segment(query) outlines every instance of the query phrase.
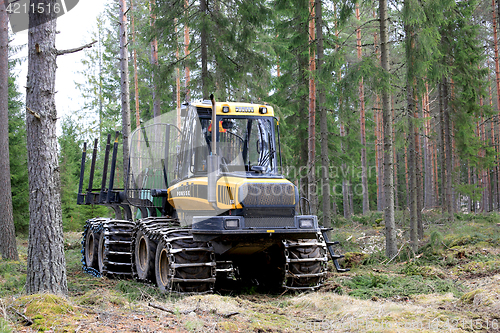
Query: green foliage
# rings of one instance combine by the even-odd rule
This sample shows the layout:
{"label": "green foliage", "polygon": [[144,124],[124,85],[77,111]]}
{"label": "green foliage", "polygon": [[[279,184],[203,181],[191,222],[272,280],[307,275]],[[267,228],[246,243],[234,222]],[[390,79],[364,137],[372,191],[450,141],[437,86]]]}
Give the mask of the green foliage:
{"label": "green foliage", "polygon": [[26,265],[20,262],[4,261],[0,261],[0,298],[9,295],[18,295],[23,292],[26,280]]}
{"label": "green foliage", "polygon": [[391,276],[384,274],[379,274],[372,273],[364,275],[358,275],[349,280],[344,281],[344,285],[351,289],[348,294],[362,299],[370,299],[374,297],[386,298],[408,296],[421,294],[442,293],[452,292],[458,298],[463,292],[462,288],[449,279],[442,279],[437,277],[429,278],[425,278],[421,275],[399,276],[400,275]]}
{"label": "green foliage", "polygon": [[[70,118],[65,118],[62,122],[62,134],[59,138],[59,144],[61,149],[60,158],[61,182],[61,198],[63,218],[63,227],[65,231],[78,231],[82,230],[86,220],[96,216],[106,216],[108,211],[104,206],[80,205],[76,204],[79,182],[81,161],[83,142],[75,134],[81,131],[78,125]],[[89,182],[84,182],[86,186]]]}
{"label": "green foliage", "polygon": [[16,233],[26,234],[28,230],[29,220],[29,199],[28,176],[27,160],[26,133],[24,117],[24,112],[21,111],[23,105],[20,99],[21,96],[15,83],[15,78],[11,76],[9,79],[9,99],[8,103],[9,121],[9,147],[11,179],[11,184],[13,211],[13,216]]}

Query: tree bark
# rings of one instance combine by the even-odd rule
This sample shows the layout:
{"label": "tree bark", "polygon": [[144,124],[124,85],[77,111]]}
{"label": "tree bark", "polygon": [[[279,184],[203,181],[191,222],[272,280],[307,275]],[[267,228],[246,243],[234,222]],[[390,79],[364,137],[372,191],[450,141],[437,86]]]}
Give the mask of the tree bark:
{"label": "tree bark", "polygon": [[[493,35],[494,47],[495,71],[496,77],[497,99],[497,109],[498,115],[500,118],[500,74],[499,53],[498,49],[497,20],[497,14],[495,10],[495,0],[492,0],[492,22],[494,37]],[[498,155],[500,152],[500,147],[495,145],[497,151],[497,165],[496,169],[497,173],[496,182],[500,185],[500,174],[499,170],[498,165],[500,165],[500,155]],[[498,208],[500,211],[500,188],[497,184],[498,201]],[[500,121],[498,124],[498,132],[499,136],[498,139],[500,144]],[[498,4],[498,13],[500,17],[500,1]]]}
{"label": "tree bark", "polygon": [[[63,241],[62,216],[60,194],[60,172],[58,164],[56,126],[57,114],[55,106],[55,80],[57,51],[55,47],[56,25],[56,17],[54,12],[29,13],[28,56],[28,77],[26,87],[26,113],[30,216],[26,290],[28,294],[47,292],[58,294],[67,294],[66,266]],[[54,9],[55,0],[45,0],[44,5]],[[31,4],[36,6],[37,1],[31,0]]]}
{"label": "tree bark", "polygon": [[417,158],[415,150],[415,133],[413,117],[414,107],[414,94],[411,82],[407,82],[407,93],[408,113],[407,117],[408,121],[408,162],[409,166],[408,170],[409,186],[409,198],[410,226],[410,244],[414,252],[417,251],[418,245],[418,228],[417,205],[417,189],[416,170]]}
{"label": "tree bark", "polygon": [[130,109],[129,75],[128,64],[128,44],[127,19],[126,14],[127,10],[126,5],[126,0],[120,0],[120,11],[119,15],[120,23],[120,59],[121,81],[121,97],[122,117],[123,163],[123,171],[125,188],[129,188],[126,183],[128,174],[129,158],[129,142],[131,130]]}
{"label": "tree bark", "polygon": [[201,83],[202,87],[203,99],[209,99],[208,74],[208,43],[206,22],[207,18],[206,19],[207,4],[206,0],[200,0],[200,10],[203,24],[201,29],[200,36],[201,58],[201,63],[202,67],[201,74]]}
{"label": "tree bark", "polygon": [[133,54],[134,76],[134,90],[135,108],[135,112],[136,128],[140,128],[140,122],[139,99],[139,95],[138,78],[137,55],[137,47],[135,39],[136,35],[135,26],[135,16],[133,10],[133,0],[131,0],[130,5],[130,10],[132,14],[131,24],[132,28],[132,40],[134,47]]}
{"label": "tree bark", "polygon": [[15,228],[13,220],[13,212],[10,171],[9,152],[8,115],[8,80],[9,76],[8,63],[8,16],[4,1],[0,1],[0,185],[2,190],[0,192],[0,206],[2,210],[2,214],[0,214],[0,254],[4,260],[19,260],[17,249],[15,234]]}
{"label": "tree bark", "polygon": [[[386,257],[393,257],[397,252],[396,236],[394,212],[394,190],[393,167],[393,130],[392,125],[391,98],[389,90],[390,83],[385,81],[382,97],[383,120],[384,130],[384,181],[385,215]],[[389,76],[390,71],[389,58],[388,35],[388,29],[387,24],[388,20],[387,13],[387,0],[379,0],[381,59],[381,65],[385,75]]]}
{"label": "tree bark", "polygon": [[[361,152],[361,177],[363,193],[362,198],[362,202],[363,216],[369,212],[369,197],[367,175],[366,143],[365,123],[366,121],[365,116],[365,112],[364,89],[363,78],[361,78],[359,85],[360,118],[360,130]],[[357,41],[357,52],[358,60],[362,60],[361,37],[361,31],[359,27],[356,29]],[[356,4],[356,18],[359,22],[360,18],[359,9],[359,4]]]}
{"label": "tree bark", "polygon": [[[330,194],[329,164],[328,129],[328,123],[327,110],[325,106],[326,94],[322,82],[322,78],[318,76],[317,85],[317,98],[318,110],[320,117],[320,130],[321,152],[321,164],[322,168],[321,179],[322,193],[323,227],[331,227],[331,216],[330,209],[331,205]],[[324,53],[323,38],[322,0],[315,0],[316,22],[317,57],[317,64],[316,69],[320,76],[322,71]]]}
{"label": "tree bark", "polygon": [[[157,79],[155,73],[159,66],[158,55],[158,42],[155,36],[151,42],[151,58],[150,62],[152,66],[152,88],[153,110],[153,114],[154,118],[161,116],[160,102],[158,90]],[[156,4],[155,0],[150,0],[150,8],[151,26],[154,27],[156,17],[153,11]]]}
{"label": "tree bark", "polygon": [[446,180],[445,187],[446,185],[446,211],[450,220],[453,220],[454,207],[453,196],[453,189],[452,184],[453,180],[452,176],[454,167],[453,169],[452,145],[451,124],[449,108],[449,102],[448,85],[447,81],[445,77],[443,77],[443,113],[445,145],[444,147],[445,151],[445,158]]}
{"label": "tree bark", "polygon": [[[184,4],[186,20],[184,28],[184,55],[186,59],[190,53],[189,48],[190,41],[189,32],[189,27],[187,23],[188,19],[188,0],[185,0]],[[186,64],[185,69],[185,101],[190,102],[190,90],[189,86],[190,82],[190,68]],[[180,129],[180,115],[179,118],[179,126],[178,126]]]}
{"label": "tree bark", "polygon": [[317,214],[317,189],[315,165],[316,153],[316,89],[314,76],[316,72],[315,52],[314,45],[315,40],[314,5],[314,0],[310,0],[309,3],[309,80],[309,93],[308,136],[308,197],[311,206],[312,214]]}

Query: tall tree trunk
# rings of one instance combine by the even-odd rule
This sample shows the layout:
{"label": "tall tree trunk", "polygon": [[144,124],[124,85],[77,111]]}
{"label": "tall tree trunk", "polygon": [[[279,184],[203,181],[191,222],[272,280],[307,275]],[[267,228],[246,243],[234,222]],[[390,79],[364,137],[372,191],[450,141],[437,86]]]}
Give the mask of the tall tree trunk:
{"label": "tall tree trunk", "polygon": [[[381,104],[380,97],[377,93],[375,97],[374,110],[375,136],[375,162],[376,166],[377,186],[377,211],[383,211],[384,207],[383,192],[383,156],[382,133],[382,113],[380,108]],[[373,35],[374,39],[374,45],[376,56],[380,62],[380,57],[378,41],[378,32],[374,31]],[[376,19],[376,11],[373,11],[373,18]]]}
{"label": "tall tree trunk", "polygon": [[[189,49],[190,39],[189,35],[188,16],[188,6],[189,8],[188,0],[185,0],[184,6],[186,19],[184,29],[184,55],[186,59],[190,53]],[[190,90],[189,86],[190,82],[190,68],[186,64],[185,69],[185,101],[190,102]]]}
{"label": "tall tree trunk", "polygon": [[[366,121],[365,116],[365,112],[364,89],[363,78],[361,78],[359,85],[360,116],[360,129],[361,151],[361,177],[363,193],[362,203],[363,215],[367,214],[369,211],[369,195],[367,177],[366,143],[365,123]],[[362,56],[361,41],[361,31],[359,27],[356,29],[357,39],[357,52],[358,60],[361,60]],[[360,19],[359,8],[359,3],[356,6],[356,18],[359,22]]]}
{"label": "tall tree trunk", "polygon": [[[500,64],[498,47],[497,20],[497,14],[495,10],[495,0],[492,0],[492,18],[493,34],[494,48],[495,70],[496,77],[497,99],[497,113],[500,118]],[[498,184],[500,184],[500,172],[498,165],[500,165],[500,147],[496,146],[497,154],[497,168],[496,166],[497,174],[496,180],[497,184],[498,201],[498,208],[500,211],[500,187]],[[500,145],[500,121],[498,124],[498,141]],[[500,3],[499,1],[498,6],[499,16],[500,14]]]}
{"label": "tall tree trunk", "polygon": [[201,80],[203,99],[209,99],[208,74],[208,42],[206,22],[207,18],[206,19],[207,11],[207,0],[200,0],[200,10],[203,24],[201,29],[200,36],[201,58]]}
{"label": "tall tree trunk", "polygon": [[130,10],[132,15],[131,23],[132,31],[132,41],[134,46],[133,53],[134,76],[134,90],[135,108],[135,112],[136,128],[140,127],[140,122],[139,99],[139,94],[138,79],[137,56],[137,49],[136,51],[137,46],[135,40],[136,36],[135,25],[135,17],[133,9],[133,0],[131,0],[130,6]]}
{"label": "tall tree trunk", "polygon": [[414,87],[408,79],[407,86],[407,93],[408,113],[407,117],[408,121],[408,162],[409,166],[408,170],[409,186],[409,200],[410,224],[410,244],[414,252],[417,251],[418,245],[418,228],[417,205],[417,183],[416,176],[417,178],[416,170],[417,160],[415,138],[415,126],[413,117],[414,109]]}
{"label": "tall tree trunk", "polygon": [[[416,129],[414,118],[416,114],[416,80],[414,75],[415,57],[415,33],[413,27],[409,24],[405,23],[404,27],[406,38],[405,44],[407,68],[406,83],[407,105],[408,137],[408,178],[409,182],[408,190],[410,222],[410,244],[413,251],[416,252],[418,248],[418,198],[417,167],[418,163],[416,138],[418,133]],[[404,0],[404,6],[408,7],[408,1]]]}
{"label": "tall tree trunk", "polygon": [[0,185],[2,189],[0,192],[0,206],[2,210],[0,217],[0,254],[3,259],[12,260],[18,260],[18,254],[16,245],[15,230],[13,219],[13,212],[10,171],[9,152],[8,112],[8,79],[9,75],[8,64],[8,16],[4,1],[0,1]]}
{"label": "tall tree trunk", "polygon": [[[419,239],[423,238],[422,210],[423,208],[423,192],[422,188],[423,184],[422,177],[422,159],[420,145],[420,132],[419,127],[415,125],[414,127],[415,161],[415,174],[416,201],[417,230]],[[417,104],[415,104],[414,118],[416,119],[415,124],[418,124],[418,116],[419,114]]]}
{"label": "tall tree trunk", "polygon": [[430,128],[431,124],[430,117],[430,105],[429,98],[428,85],[426,82],[426,92],[424,93],[424,97],[422,101],[422,115],[425,120],[424,127],[424,139],[423,137],[424,156],[424,207],[428,209],[434,206],[433,201],[433,180],[432,155],[433,157],[430,136],[431,132]]}
{"label": "tall tree trunk", "polygon": [[452,177],[454,168],[453,163],[453,152],[452,150],[453,146],[451,132],[451,125],[449,105],[448,83],[445,77],[443,77],[443,111],[445,146],[445,154],[446,182],[446,211],[450,220],[453,220],[454,207],[453,194],[453,189],[452,185],[453,179]]}
{"label": "tall tree trunk", "polygon": [[445,100],[444,91],[444,77],[438,85],[439,89],[439,112],[440,120],[439,118],[440,129],[439,127],[440,135],[440,151],[441,181],[441,204],[443,215],[446,213],[447,207],[447,196],[446,189],[447,191],[446,182],[446,163],[445,165],[446,157],[446,141],[444,127],[445,129],[444,120],[444,98]]}
{"label": "tall tree trunk", "polygon": [[[346,176],[347,176],[348,172],[347,167],[345,163],[342,163],[341,168],[342,172],[340,173],[343,175],[342,186],[343,202],[343,206],[344,218],[349,219],[350,219],[351,215],[351,211],[349,197],[349,183]],[[342,121],[340,121],[340,129],[341,145],[341,149],[344,154],[346,150],[345,143],[343,143],[343,139],[346,135],[344,125]]]}
{"label": "tall tree trunk", "polygon": [[[159,94],[157,80],[155,73],[159,68],[158,53],[158,42],[155,36],[151,42],[151,57],[150,62],[152,66],[152,88],[153,110],[153,114],[154,118],[159,117],[161,113]],[[154,27],[156,16],[154,13],[156,3],[155,0],[150,0],[149,4],[150,8],[151,26]]]}
{"label": "tall tree trunk", "polygon": [[315,31],[314,8],[314,0],[310,0],[309,3],[309,105],[308,128],[308,198],[310,202],[312,211],[313,214],[317,214],[317,188],[315,164],[316,154],[316,91],[314,75],[315,75],[316,71],[315,50],[313,45],[315,41]]}
{"label": "tall tree trunk", "polygon": [[329,166],[328,127],[328,123],[327,110],[325,106],[326,94],[322,83],[322,79],[321,75],[322,71],[324,52],[323,39],[322,0],[315,0],[316,22],[317,55],[317,67],[316,67],[318,75],[317,83],[317,98],[318,110],[320,117],[320,130],[321,152],[321,164],[322,168],[321,179],[322,193],[323,227],[331,227],[331,216],[330,211],[331,207],[330,192]]}
{"label": "tall tree trunk", "polygon": [[[47,292],[57,294],[67,294],[66,263],[64,253],[62,219],[60,192],[60,171],[58,163],[58,154],[56,128],[57,114],[55,104],[55,80],[57,51],[55,47],[56,25],[56,17],[54,12],[29,13],[28,56],[28,70],[26,88],[26,114],[30,215],[26,289],[28,294]],[[46,0],[45,5],[53,8],[57,0]],[[31,5],[36,5],[37,1],[31,0]]]}
{"label": "tall tree trunk", "polygon": [[[181,116],[181,104],[180,83],[180,69],[177,65],[176,70],[176,114],[177,118],[176,123],[178,128],[180,128]],[[179,62],[180,54],[179,50],[179,46],[177,43],[176,50],[176,58],[177,62]],[[178,29],[178,21],[176,18],[175,23],[175,34],[177,37]]]}
{"label": "tall tree trunk", "polygon": [[[394,190],[393,167],[393,132],[392,125],[391,98],[389,90],[390,83],[386,81],[382,95],[383,122],[384,126],[384,186],[385,208],[385,225],[386,247],[386,256],[391,258],[396,255],[397,251],[394,211]],[[387,0],[379,0],[381,59],[381,65],[384,72],[388,75],[390,71],[389,60],[388,31]]]}
{"label": "tall tree trunk", "polygon": [[126,5],[126,0],[120,0],[120,10],[119,14],[120,30],[120,51],[121,91],[121,101],[123,148],[123,179],[125,188],[129,188],[126,183],[128,177],[129,157],[129,142],[131,130],[130,109],[129,75],[128,62],[128,40],[127,19],[126,14],[127,10]]}

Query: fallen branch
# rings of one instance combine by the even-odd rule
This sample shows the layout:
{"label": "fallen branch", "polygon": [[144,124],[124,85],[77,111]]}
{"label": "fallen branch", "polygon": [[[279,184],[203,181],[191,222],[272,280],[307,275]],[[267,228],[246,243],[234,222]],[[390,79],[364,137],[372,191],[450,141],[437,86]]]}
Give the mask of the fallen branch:
{"label": "fallen branch", "polygon": [[94,41],[90,43],[76,48],[65,50],[57,50],[56,53],[58,56],[61,55],[78,52],[79,51],[84,50],[82,49],[93,47],[91,46],[97,42],[98,41]]}
{"label": "fallen branch", "polygon": [[[404,242],[401,247],[400,247],[398,251],[386,264],[387,265],[394,259],[399,255],[402,249],[406,244],[408,242]],[[382,265],[385,261],[381,263]]]}
{"label": "fallen branch", "polygon": [[148,303],[149,306],[155,308],[172,314],[176,314],[173,310],[166,308],[162,306],[151,303]]}
{"label": "fallen branch", "polygon": [[33,323],[33,321],[29,318],[18,311],[11,306],[10,305],[7,309],[7,310],[11,310],[16,314],[22,318],[23,318],[24,327],[25,326],[31,326]]}
{"label": "fallen branch", "polygon": [[238,312],[233,312],[225,314],[220,313],[216,313],[222,317],[227,318],[229,318],[235,315],[237,315],[240,313]]}

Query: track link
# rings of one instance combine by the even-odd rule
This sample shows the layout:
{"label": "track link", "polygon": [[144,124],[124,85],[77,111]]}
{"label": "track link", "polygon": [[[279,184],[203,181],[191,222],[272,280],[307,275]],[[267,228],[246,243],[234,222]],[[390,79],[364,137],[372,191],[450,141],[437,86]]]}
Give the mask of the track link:
{"label": "track link", "polygon": [[189,228],[172,228],[170,229],[157,232],[161,237],[156,251],[155,262],[155,274],[157,285],[162,292],[170,292],[195,294],[208,293],[213,292],[216,276],[216,264],[214,250],[210,243],[206,242],[195,242]]}
{"label": "track link", "polygon": [[285,278],[283,282],[283,287],[289,290],[300,290],[298,291],[316,290],[322,286],[327,273],[327,263],[328,261],[326,244],[321,234],[318,234],[317,239],[292,241],[288,240],[283,241],[285,257]]}
{"label": "track link", "polygon": [[102,222],[102,231],[99,239],[98,254],[98,262],[101,275],[116,277],[128,277],[132,275],[131,260],[131,251],[132,235],[135,224],[133,221],[121,220],[107,219]]}
{"label": "track link", "polygon": [[81,240],[82,247],[81,254],[82,252],[82,257],[81,261],[83,270],[87,273],[96,277],[101,277],[101,272],[99,271],[98,260],[98,248],[99,240],[101,233],[103,229],[103,223],[110,219],[102,218],[94,218],[86,221],[82,235],[82,242]]}
{"label": "track link", "polygon": [[155,275],[154,262],[158,243],[162,238],[161,230],[170,230],[180,226],[179,220],[165,217],[149,217],[137,221],[132,237],[131,244],[131,249],[132,271],[134,279],[149,283],[155,282]]}

